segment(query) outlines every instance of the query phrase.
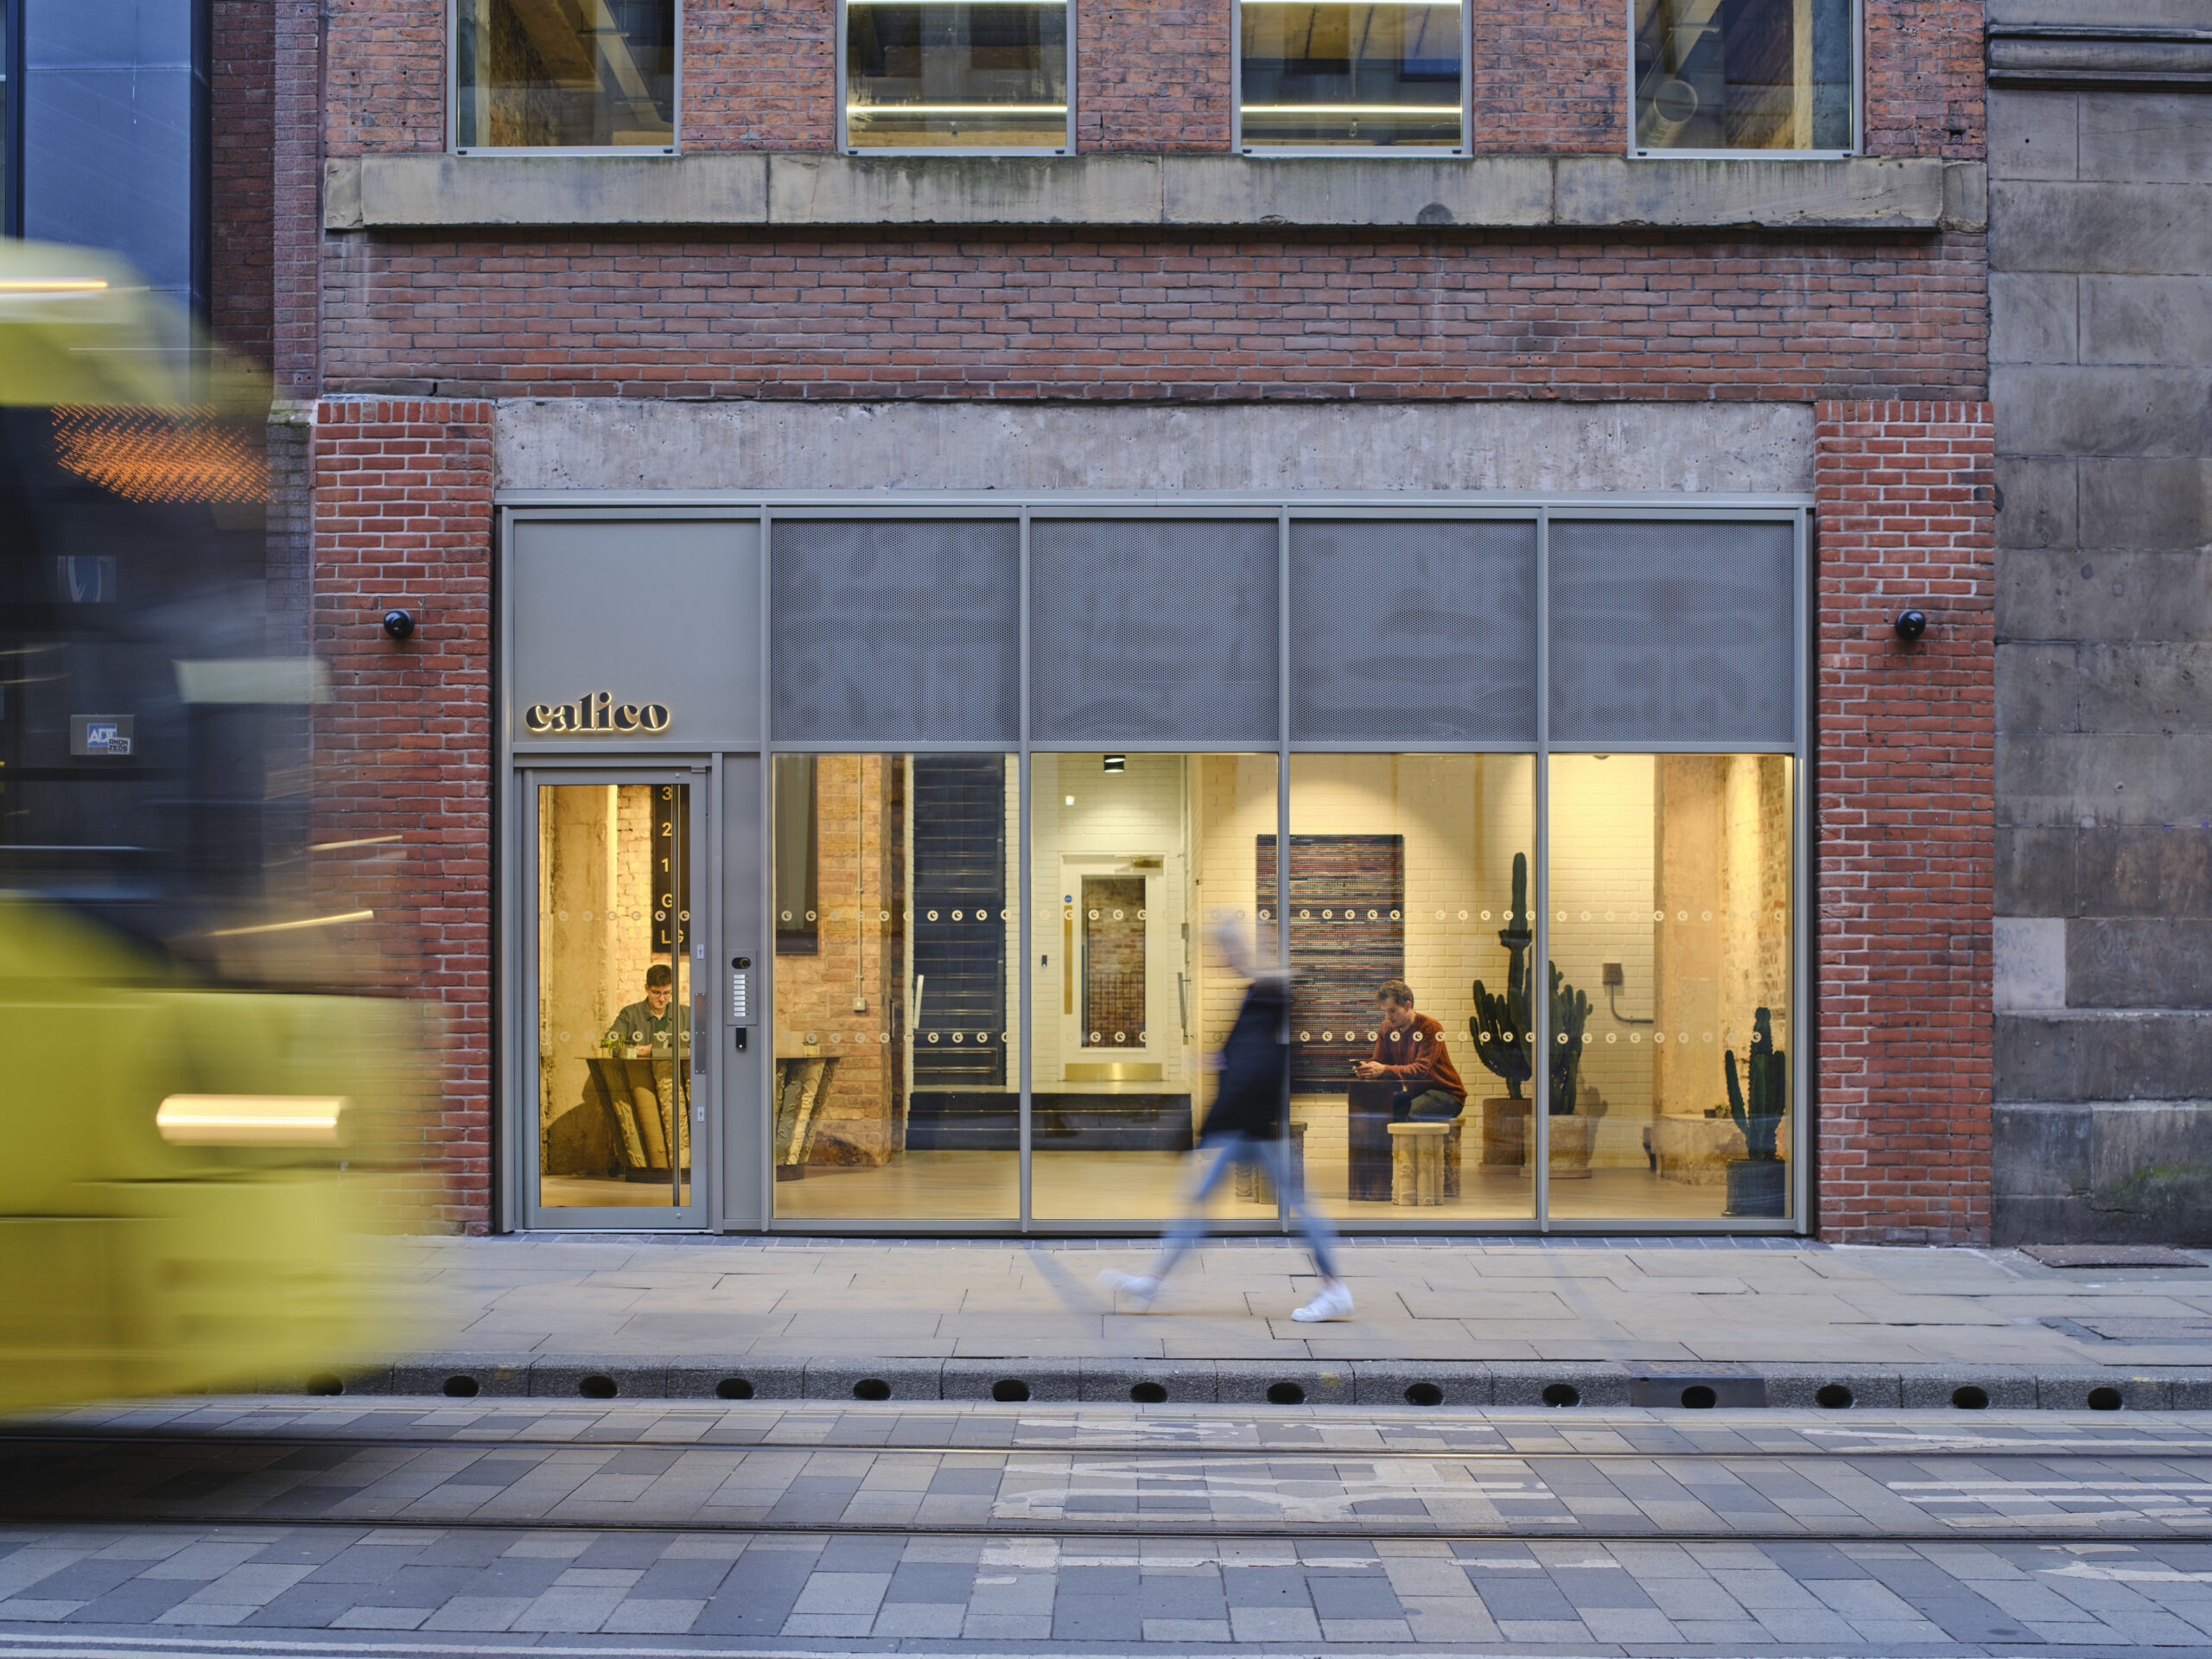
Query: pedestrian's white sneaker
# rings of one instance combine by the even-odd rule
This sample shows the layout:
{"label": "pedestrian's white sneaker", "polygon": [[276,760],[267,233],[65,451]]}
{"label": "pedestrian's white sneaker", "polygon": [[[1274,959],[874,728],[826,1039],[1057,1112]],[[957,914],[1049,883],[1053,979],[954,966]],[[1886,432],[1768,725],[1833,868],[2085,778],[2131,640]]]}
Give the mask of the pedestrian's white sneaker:
{"label": "pedestrian's white sneaker", "polygon": [[1340,1283],[1333,1286],[1325,1286],[1313,1301],[1293,1311],[1292,1318],[1296,1321],[1308,1323],[1335,1321],[1349,1318],[1353,1310],[1353,1301],[1347,1288]]}
{"label": "pedestrian's white sneaker", "polygon": [[1150,1275],[1134,1274],[1109,1268],[1100,1271],[1097,1276],[1098,1282],[1109,1290],[1127,1295],[1135,1304],[1138,1311],[1144,1311],[1158,1295],[1161,1281]]}

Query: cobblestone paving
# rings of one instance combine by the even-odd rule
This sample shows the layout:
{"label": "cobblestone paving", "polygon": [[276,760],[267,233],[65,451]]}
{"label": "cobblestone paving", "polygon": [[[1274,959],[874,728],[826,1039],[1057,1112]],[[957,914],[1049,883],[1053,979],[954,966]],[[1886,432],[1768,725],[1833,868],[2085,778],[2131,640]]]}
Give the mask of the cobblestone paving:
{"label": "cobblestone paving", "polygon": [[2070,1418],[2024,1414],[1892,1413],[1847,1422],[1821,1413],[1288,1411],[1262,1417],[1226,1408],[627,1406],[389,1401],[281,1408],[248,1402],[73,1414],[57,1421],[76,1433],[148,1438],[15,1441],[1,1464],[16,1491],[37,1491],[41,1517],[589,1527],[1033,1529],[1044,1531],[1638,1537],[2212,1536],[2212,1419],[2200,1414]]}

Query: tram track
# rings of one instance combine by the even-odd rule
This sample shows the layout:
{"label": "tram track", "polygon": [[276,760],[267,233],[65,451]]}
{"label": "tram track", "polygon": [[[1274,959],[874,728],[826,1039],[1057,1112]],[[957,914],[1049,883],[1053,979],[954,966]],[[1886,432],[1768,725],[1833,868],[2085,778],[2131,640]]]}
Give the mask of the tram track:
{"label": "tram track", "polygon": [[1370,1543],[1484,1538],[1588,1541],[2032,1541],[2056,1544],[2212,1537],[2212,1442],[2107,1434],[2031,1439],[1960,1433],[1897,1445],[1601,1447],[1220,1446],[1181,1440],[921,1446],[863,1440],[708,1441],[486,1434],[360,1433],[21,1426],[0,1431],[0,1524],[269,1525],[969,1537],[1356,1539]]}

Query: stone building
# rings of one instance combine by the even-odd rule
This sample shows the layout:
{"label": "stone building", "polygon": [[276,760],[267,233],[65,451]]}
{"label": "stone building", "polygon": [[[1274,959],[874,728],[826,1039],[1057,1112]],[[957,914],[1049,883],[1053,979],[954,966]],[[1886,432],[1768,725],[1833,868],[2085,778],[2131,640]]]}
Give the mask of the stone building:
{"label": "stone building", "polygon": [[1993,392],[1999,416],[1995,1234],[1999,1240],[2131,1239],[2204,1243],[2212,1232],[2212,1123],[2205,1107],[2212,1048],[2212,798],[2202,759],[2212,713],[2204,683],[2212,496],[2212,18],[2183,0],[2067,5],[1993,0],[1989,10]]}

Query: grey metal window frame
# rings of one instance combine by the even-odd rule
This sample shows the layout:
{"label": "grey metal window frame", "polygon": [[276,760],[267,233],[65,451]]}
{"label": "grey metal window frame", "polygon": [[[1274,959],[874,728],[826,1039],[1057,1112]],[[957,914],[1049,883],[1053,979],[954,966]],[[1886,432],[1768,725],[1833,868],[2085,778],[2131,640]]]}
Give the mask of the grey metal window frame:
{"label": "grey metal window frame", "polygon": [[458,142],[458,116],[461,91],[459,83],[458,13],[462,0],[446,0],[445,60],[446,105],[446,147],[448,154],[467,158],[573,156],[660,157],[681,155],[683,135],[685,0],[672,0],[675,58],[672,75],[671,125],[674,141],[668,145],[501,147],[479,144],[464,146]]}
{"label": "grey metal window frame", "polygon": [[1624,0],[1624,31],[1625,156],[1632,160],[1663,160],[1789,161],[1848,159],[1865,154],[1865,0],[1851,0],[1852,85],[1849,101],[1852,120],[1851,144],[1847,148],[1796,150],[1744,149],[1707,149],[1643,148],[1636,143],[1636,0]]}
{"label": "grey metal window frame", "polygon": [[847,52],[849,0],[837,0],[834,64],[836,108],[836,148],[842,153],[856,156],[910,157],[966,157],[1065,156],[1076,154],[1076,118],[1079,101],[1077,73],[1078,46],[1077,29],[1077,0],[1038,0],[1062,4],[1065,19],[1065,82],[1067,89],[1064,143],[1058,147],[1001,145],[957,146],[856,146],[851,143],[848,123]]}
{"label": "grey metal window frame", "polygon": [[1243,138],[1243,15],[1245,0],[1232,0],[1230,48],[1233,79],[1232,86],[1230,149],[1235,153],[1256,160],[1344,157],[1426,160],[1474,155],[1472,108],[1471,0],[1459,0],[1461,60],[1459,81],[1460,142],[1455,146],[1338,145],[1330,146],[1249,146]]}
{"label": "grey metal window frame", "polygon": [[[517,823],[514,796],[524,768],[619,769],[689,762],[707,771],[719,799],[721,753],[758,755],[765,780],[775,753],[992,753],[1018,759],[1020,949],[1019,1220],[775,1218],[770,1112],[763,1112],[759,1223],[729,1225],[717,1193],[708,1208],[708,1230],[848,1236],[1153,1236],[1160,1222],[1033,1217],[1031,1187],[1032,1040],[1031,762],[1033,753],[1094,753],[1097,746],[1033,742],[1029,728],[1030,525],[1037,518],[1274,518],[1278,530],[1277,835],[1287,833],[1291,758],[1300,753],[1530,754],[1535,760],[1535,961],[1549,961],[1548,758],[1591,752],[1588,743],[1552,747],[1549,736],[1549,539],[1554,518],[1636,522],[1786,522],[1793,528],[1794,718],[1790,741],[1607,742],[1608,753],[1781,754],[1792,759],[1790,1004],[1800,1064],[1791,1066],[1790,1213],[1783,1218],[1557,1218],[1550,1215],[1548,1116],[1535,1112],[1533,1215],[1523,1218],[1360,1219],[1342,1224],[1359,1235],[1807,1235],[1811,1233],[1818,1032],[1812,963],[1814,499],[1806,493],[1637,493],[1248,492],[696,492],[502,490],[495,493],[499,638],[511,637],[512,603],[510,563],[517,520],[725,519],[757,524],[760,537],[758,652],[761,726],[757,747],[584,751],[556,737],[517,743],[508,728],[504,670],[495,674],[495,721],[502,734],[496,824]],[[1015,518],[1020,526],[1018,733],[1011,741],[780,742],[770,728],[773,625],[769,603],[774,521],[782,518]],[[1343,518],[1533,521],[1536,527],[1536,734],[1529,742],[1295,740],[1290,735],[1290,524],[1301,518]],[[495,967],[495,1116],[506,1151],[494,1145],[505,1216],[520,1216],[519,1097],[506,1084],[521,1053],[510,964],[518,964],[517,860],[503,843],[495,888],[507,912],[496,931],[503,958]],[[1270,753],[1263,748],[1131,740],[1113,746],[1127,753]],[[1547,1099],[1550,1066],[1548,999],[1539,999],[1533,1099]],[[774,953],[760,954],[755,1005],[774,1018]],[[1275,1223],[1225,1224],[1224,1233],[1287,1234],[1293,1223],[1281,1201]],[[720,918],[721,871],[702,870],[711,918]],[[722,1090],[716,1077],[704,1146],[720,1135]],[[763,782],[760,844],[770,846],[772,791]],[[756,872],[763,915],[769,912],[772,860]],[[1279,861],[1277,903],[1287,906],[1287,861]],[[1288,930],[1278,930],[1278,963],[1287,967]],[[772,1041],[750,1063],[768,1066]],[[707,958],[719,961],[724,942],[714,939]]]}

